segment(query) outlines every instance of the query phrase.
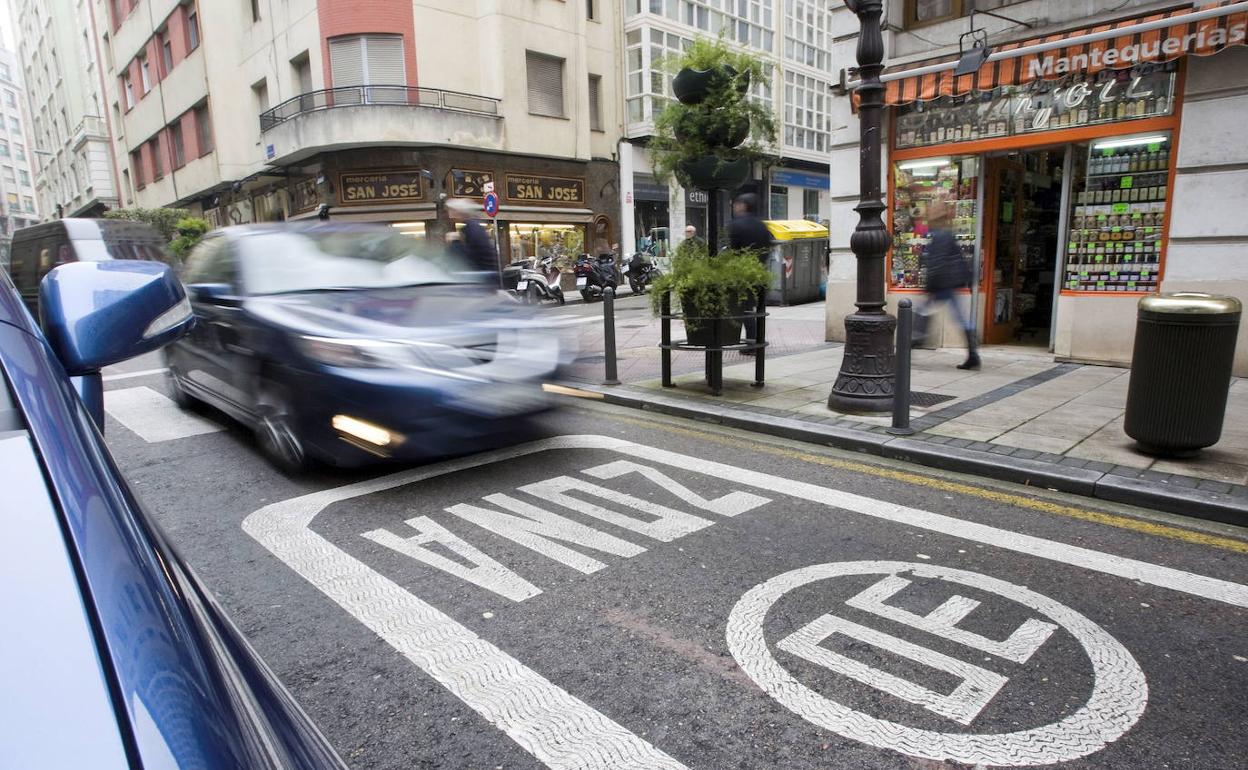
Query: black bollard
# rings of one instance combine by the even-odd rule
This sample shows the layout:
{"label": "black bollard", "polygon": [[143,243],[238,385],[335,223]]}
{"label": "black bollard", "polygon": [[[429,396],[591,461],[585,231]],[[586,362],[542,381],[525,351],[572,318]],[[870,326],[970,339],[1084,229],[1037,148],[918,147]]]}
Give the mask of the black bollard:
{"label": "black bollard", "polygon": [[614,314],[614,298],[615,292],[612,287],[605,287],[603,294],[604,320],[604,344],[606,376],[604,381],[605,385],[619,385],[617,368]]}
{"label": "black bollard", "polygon": [[910,425],[910,383],[911,341],[913,325],[913,312],[911,299],[903,298],[900,302],[897,322],[893,408],[892,426],[886,430],[889,434],[901,436],[912,435],[916,432]]}

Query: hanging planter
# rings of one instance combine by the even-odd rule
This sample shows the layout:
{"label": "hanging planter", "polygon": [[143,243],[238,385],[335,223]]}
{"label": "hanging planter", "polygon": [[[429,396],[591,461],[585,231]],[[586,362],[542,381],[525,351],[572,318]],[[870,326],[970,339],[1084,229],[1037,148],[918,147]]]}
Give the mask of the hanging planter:
{"label": "hanging planter", "polygon": [[672,83],[672,91],[677,100],[683,104],[692,105],[701,103],[706,97],[719,73],[716,69],[699,70],[687,67],[681,69],[674,77]]}
{"label": "hanging planter", "polygon": [[680,163],[679,173],[690,186],[696,189],[711,190],[723,189],[734,190],[741,186],[749,177],[751,168],[749,159],[740,158],[732,160],[726,160],[714,155],[705,155]]}

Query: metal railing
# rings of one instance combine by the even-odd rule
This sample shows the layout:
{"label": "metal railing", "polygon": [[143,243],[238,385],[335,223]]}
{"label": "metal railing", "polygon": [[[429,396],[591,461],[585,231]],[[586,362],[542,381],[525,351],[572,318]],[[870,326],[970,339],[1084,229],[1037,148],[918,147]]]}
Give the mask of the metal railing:
{"label": "metal railing", "polygon": [[326,89],[305,93],[287,100],[260,114],[260,127],[263,132],[300,115],[334,108],[366,106],[411,106],[474,114],[499,118],[499,99],[433,88],[379,85],[364,85]]}

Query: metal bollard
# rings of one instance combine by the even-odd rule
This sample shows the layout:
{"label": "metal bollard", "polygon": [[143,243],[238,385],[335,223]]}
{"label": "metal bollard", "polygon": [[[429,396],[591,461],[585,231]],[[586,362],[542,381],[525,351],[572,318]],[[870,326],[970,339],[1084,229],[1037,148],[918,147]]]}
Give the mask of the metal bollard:
{"label": "metal bollard", "polygon": [[913,330],[913,313],[911,299],[903,298],[899,303],[896,343],[893,409],[892,426],[886,430],[889,434],[902,436],[913,435],[916,431],[910,427],[910,385],[911,341]]}
{"label": "metal bollard", "polygon": [[614,300],[615,292],[613,288],[605,287],[603,294],[604,320],[604,347],[606,376],[603,384],[610,385],[619,385],[617,368],[614,311]]}

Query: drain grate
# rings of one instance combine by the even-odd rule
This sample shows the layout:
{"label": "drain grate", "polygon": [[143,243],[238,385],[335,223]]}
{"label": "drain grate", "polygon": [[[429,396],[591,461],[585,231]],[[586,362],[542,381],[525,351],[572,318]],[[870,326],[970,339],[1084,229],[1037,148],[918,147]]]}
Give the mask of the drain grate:
{"label": "drain grate", "polygon": [[957,396],[929,392],[915,391],[911,391],[911,405],[915,407],[931,407],[949,401],[954,400]]}

